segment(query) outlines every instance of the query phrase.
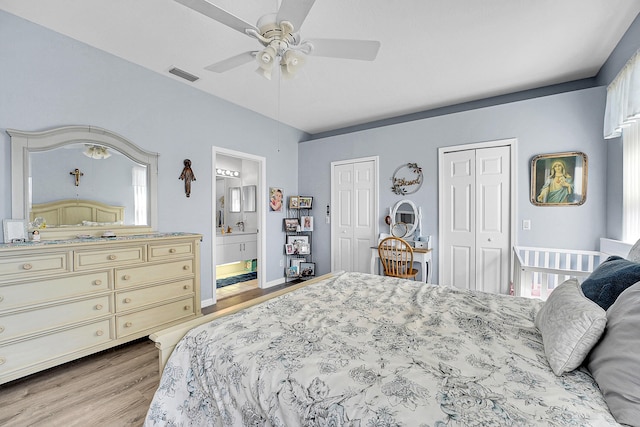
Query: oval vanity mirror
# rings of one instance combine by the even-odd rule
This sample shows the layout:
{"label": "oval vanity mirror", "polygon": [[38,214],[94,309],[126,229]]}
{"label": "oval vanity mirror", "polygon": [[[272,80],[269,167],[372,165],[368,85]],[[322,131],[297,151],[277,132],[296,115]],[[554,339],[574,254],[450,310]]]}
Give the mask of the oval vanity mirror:
{"label": "oval vanity mirror", "polygon": [[390,231],[393,236],[403,238],[412,235],[416,230],[418,226],[419,214],[417,207],[413,201],[409,200],[401,200],[395,204],[390,213],[391,221]]}

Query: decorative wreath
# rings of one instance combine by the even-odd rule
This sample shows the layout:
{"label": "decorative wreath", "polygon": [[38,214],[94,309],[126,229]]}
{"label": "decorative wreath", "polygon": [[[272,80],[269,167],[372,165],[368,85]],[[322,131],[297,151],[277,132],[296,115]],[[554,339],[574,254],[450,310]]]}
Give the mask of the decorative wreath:
{"label": "decorative wreath", "polygon": [[[401,165],[395,170],[392,179],[392,191],[396,194],[403,195],[412,194],[416,192],[420,189],[423,182],[423,177],[422,168],[417,165],[417,163],[408,163],[405,165]],[[398,176],[400,171],[405,168],[407,168],[415,175],[412,179]]]}

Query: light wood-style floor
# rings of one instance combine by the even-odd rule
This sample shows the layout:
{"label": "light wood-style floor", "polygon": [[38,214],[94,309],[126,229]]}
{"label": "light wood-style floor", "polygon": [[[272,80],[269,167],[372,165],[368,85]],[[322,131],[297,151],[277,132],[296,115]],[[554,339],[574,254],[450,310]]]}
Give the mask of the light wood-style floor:
{"label": "light wood-style floor", "polygon": [[[64,426],[118,427],[141,426],[160,379],[158,368],[158,354],[153,342],[147,339],[142,339],[47,370],[0,386],[0,426],[8,427],[41,426],[51,427]],[[288,283],[263,290],[258,288],[219,300],[214,306],[203,308],[203,314],[208,314],[284,288]]]}

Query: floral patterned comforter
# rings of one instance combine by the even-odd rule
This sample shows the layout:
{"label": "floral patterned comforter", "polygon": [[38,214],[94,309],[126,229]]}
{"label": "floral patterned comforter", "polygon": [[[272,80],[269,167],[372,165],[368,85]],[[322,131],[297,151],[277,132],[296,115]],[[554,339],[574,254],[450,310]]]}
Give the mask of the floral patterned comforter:
{"label": "floral patterned comforter", "polygon": [[588,426],[617,425],[589,373],[579,370],[556,378],[545,359],[541,337],[532,320],[542,303],[538,300],[465,291],[404,280],[359,273],[345,273],[195,328],[184,337],[170,357],[146,418],[145,425],[242,426],[538,426]]}

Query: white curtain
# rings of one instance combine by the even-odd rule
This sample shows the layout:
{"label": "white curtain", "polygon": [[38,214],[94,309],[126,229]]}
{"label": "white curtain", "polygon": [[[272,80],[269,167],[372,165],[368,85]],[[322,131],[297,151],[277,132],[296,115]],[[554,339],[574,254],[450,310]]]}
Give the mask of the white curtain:
{"label": "white curtain", "polygon": [[615,138],[621,136],[625,127],[634,122],[640,120],[640,49],[634,55],[626,64],[607,89],[607,98],[604,122],[604,139]]}
{"label": "white curtain", "polygon": [[604,134],[605,140],[622,136],[623,140],[623,214],[622,241],[632,243],[640,238],[640,49],[627,63],[607,89],[607,99],[604,122]]}

